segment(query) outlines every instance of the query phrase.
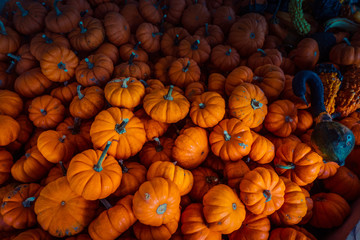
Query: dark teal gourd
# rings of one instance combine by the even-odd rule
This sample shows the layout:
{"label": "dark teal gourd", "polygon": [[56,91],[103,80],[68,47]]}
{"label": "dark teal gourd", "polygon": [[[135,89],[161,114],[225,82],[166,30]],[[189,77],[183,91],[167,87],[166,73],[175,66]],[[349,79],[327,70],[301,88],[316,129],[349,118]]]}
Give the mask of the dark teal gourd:
{"label": "dark teal gourd", "polygon": [[302,99],[306,102],[305,96],[306,88],[306,82],[309,86],[311,91],[311,108],[313,116],[316,122],[316,125],[311,136],[311,144],[318,154],[322,156],[325,161],[331,161],[336,162],[341,166],[345,165],[345,160],[355,146],[355,137],[351,130],[340,123],[333,121],[330,115],[326,111],[324,103],[324,89],[321,80],[317,74],[312,71],[305,70],[297,73],[294,78],[292,84],[294,94]]}

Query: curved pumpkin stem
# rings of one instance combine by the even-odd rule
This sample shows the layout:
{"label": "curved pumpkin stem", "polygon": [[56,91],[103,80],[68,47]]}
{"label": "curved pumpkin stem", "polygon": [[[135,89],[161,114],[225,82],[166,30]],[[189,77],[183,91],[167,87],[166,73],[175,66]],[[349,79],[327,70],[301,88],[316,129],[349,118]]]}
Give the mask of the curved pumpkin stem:
{"label": "curved pumpkin stem", "polygon": [[56,12],[57,17],[58,16],[62,14],[62,13],[58,7],[57,6],[58,2],[63,0],[55,0],[54,3],[54,8]]}
{"label": "curved pumpkin stem", "polygon": [[91,61],[90,63],[90,60],[87,58],[85,58],[85,62],[87,63],[89,69],[93,69],[94,65]]}
{"label": "curved pumpkin stem", "polygon": [[2,21],[0,19],[0,33],[3,35],[7,35],[7,33],[4,25]]}
{"label": "curved pumpkin stem", "polygon": [[122,80],[122,86],[121,87],[123,88],[127,88],[128,87],[127,83],[130,79],[130,77],[128,77]]}
{"label": "curved pumpkin stem", "polygon": [[65,167],[64,166],[63,162],[61,161],[59,161],[59,164],[62,171],[63,176],[66,176],[67,171]]}
{"label": "curved pumpkin stem", "polygon": [[65,72],[69,72],[68,71],[66,68],[66,64],[61,61],[62,62],[58,63],[58,68],[64,70]]}
{"label": "curved pumpkin stem", "polygon": [[136,55],[133,51],[130,55],[130,57],[128,63],[129,65],[133,65],[133,61]]}
{"label": "curved pumpkin stem", "polygon": [[88,9],[85,10],[80,12],[80,16],[83,17],[88,13]]}
{"label": "curved pumpkin stem", "polygon": [[263,194],[266,200],[265,202],[269,202],[271,200],[272,196],[270,191],[269,190],[265,190],[264,189]]}
{"label": "curved pumpkin stem", "polygon": [[200,44],[200,40],[197,40],[191,45],[191,49],[196,50],[198,49],[198,44]]}
{"label": "curved pumpkin stem", "polygon": [[231,56],[230,55],[232,51],[232,49],[230,47],[229,50],[225,53],[227,56]]}
{"label": "curved pumpkin stem", "polygon": [[106,199],[105,199],[101,199],[99,200],[107,210],[113,207],[112,206]]}
{"label": "curved pumpkin stem", "polygon": [[61,143],[64,143],[65,138],[66,140],[66,135],[62,135],[62,137],[58,139]]}
{"label": "curved pumpkin stem", "polygon": [[21,56],[18,56],[11,53],[8,53],[7,56],[17,61],[18,63],[21,59]]}
{"label": "curved pumpkin stem", "polygon": [[283,169],[292,170],[290,169],[295,169],[295,164],[291,163],[287,164],[289,165],[281,165],[279,164],[275,165],[275,167]]}
{"label": "curved pumpkin stem", "polygon": [[22,202],[23,207],[25,208],[29,208],[30,207],[32,202],[35,201],[36,197],[30,197],[28,198]]}
{"label": "curved pumpkin stem", "polygon": [[205,35],[206,37],[210,35],[208,29],[208,23],[205,23]]}
{"label": "curved pumpkin stem", "polygon": [[172,101],[173,99],[172,94],[174,86],[172,85],[170,85],[167,95],[164,96],[164,99]]}
{"label": "curved pumpkin stem", "polygon": [[108,141],[103,152],[102,153],[97,163],[94,167],[93,169],[98,172],[101,172],[103,170],[102,165],[102,164],[109,149],[112,142],[113,141]]}
{"label": "curved pumpkin stem", "polygon": [[23,8],[20,2],[16,2],[17,7],[19,8],[22,13],[22,16],[27,16],[28,15],[28,11]]}
{"label": "curved pumpkin stem", "polygon": [[225,129],[223,132],[225,140],[225,141],[229,141],[231,139],[231,135],[229,135],[229,134]]}
{"label": "curved pumpkin stem", "polygon": [[151,87],[149,85],[145,80],[141,79],[139,81],[143,84],[145,88]]}
{"label": "curved pumpkin stem", "polygon": [[343,39],[348,46],[351,46],[351,44],[349,40],[347,40],[349,39],[345,37],[344,39],[343,37]]}
{"label": "curved pumpkin stem", "polygon": [[261,56],[263,57],[267,56],[266,52],[262,49],[258,49],[256,50],[262,54]]}
{"label": "curved pumpkin stem", "polygon": [[42,36],[42,38],[44,38],[46,43],[49,44],[53,43],[53,40],[45,35],[44,33]]}
{"label": "curved pumpkin stem", "polygon": [[6,71],[6,73],[11,73],[15,65],[15,61],[12,60],[9,66]]}
{"label": "curved pumpkin stem", "polygon": [[133,49],[136,50],[138,50],[138,48],[141,43],[141,41],[139,41],[134,45]]}
{"label": "curved pumpkin stem", "polygon": [[162,146],[159,138],[156,137],[152,139],[157,143],[157,144],[155,148],[156,152],[161,152],[163,150],[163,146]]}
{"label": "curved pumpkin stem", "polygon": [[127,124],[129,121],[128,117],[127,119],[126,117],[125,120],[124,118],[120,124],[117,123],[115,126],[115,129],[119,135],[120,134],[126,133],[126,129],[125,128]]}
{"label": "curved pumpkin stem", "polygon": [[81,33],[86,33],[87,31],[87,30],[84,26],[82,21],[80,21],[79,24],[80,30],[81,28]]}
{"label": "curved pumpkin stem", "polygon": [[183,72],[187,72],[190,65],[190,59],[187,63],[187,64],[183,69],[182,68]]}
{"label": "curved pumpkin stem", "polygon": [[79,85],[77,87],[77,93],[80,100],[84,97],[84,94],[81,93],[81,87],[83,86]]}

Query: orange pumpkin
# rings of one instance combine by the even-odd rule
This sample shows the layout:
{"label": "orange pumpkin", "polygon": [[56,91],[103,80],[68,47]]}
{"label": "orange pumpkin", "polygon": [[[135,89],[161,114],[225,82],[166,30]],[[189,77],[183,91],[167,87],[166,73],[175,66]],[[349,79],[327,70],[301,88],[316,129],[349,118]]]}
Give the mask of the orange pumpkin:
{"label": "orange pumpkin", "polygon": [[18,138],[20,131],[20,126],[18,122],[16,120],[9,116],[5,115],[0,115],[0,125],[3,126],[7,126],[0,129],[0,146],[5,146],[13,142]]}
{"label": "orange pumpkin", "polygon": [[114,65],[117,64],[117,63],[119,59],[119,52],[117,51],[117,47],[113,44],[112,43],[104,42],[104,43],[100,45],[94,53],[95,54],[102,54],[108,56],[112,61]]}
{"label": "orange pumpkin", "polygon": [[113,12],[108,12],[105,16],[103,22],[105,30],[106,36],[111,43],[117,46],[127,43],[130,37],[130,27],[127,21],[120,13],[111,11]]}
{"label": "orange pumpkin", "polygon": [[344,43],[339,43],[332,47],[329,54],[329,59],[336,64],[343,65],[355,65],[360,63],[360,47],[356,45],[351,45],[350,41],[346,38],[343,39]]}
{"label": "orange pumpkin", "polygon": [[215,11],[212,15],[213,19],[213,24],[217,25],[227,33],[232,25],[236,20],[236,15],[234,10],[232,6],[220,5]]}
{"label": "orange pumpkin", "polygon": [[[10,176],[12,165],[13,167],[13,158],[11,154],[7,151],[4,149],[0,149],[0,184],[4,184]],[[1,196],[0,199],[2,199]]]}
{"label": "orange pumpkin", "polygon": [[214,127],[210,135],[209,140],[211,147],[212,152],[217,156],[221,157],[222,160],[227,161],[236,161],[240,160],[244,156],[248,155],[251,149],[251,145],[253,142],[253,138],[251,134],[250,129],[246,126],[239,120],[235,118],[230,119],[225,119],[221,121],[218,125]]}
{"label": "orange pumpkin", "polygon": [[51,86],[53,82],[51,81],[42,73],[40,68],[34,68],[30,70],[23,73],[15,80],[14,87],[15,91],[21,95],[22,96],[28,98],[34,98],[42,94]]}
{"label": "orange pumpkin", "polygon": [[269,163],[274,159],[275,155],[275,147],[273,143],[268,139],[265,137],[254,132],[251,132],[254,140],[252,145],[251,146],[251,150],[249,154],[250,159],[260,164],[265,164]]}
{"label": "orange pumpkin", "polygon": [[23,44],[19,49],[18,48],[17,55],[11,54],[10,53],[6,55],[12,58],[16,61],[15,72],[19,75],[34,68],[39,66],[39,63],[31,53],[30,50],[30,45],[28,42],[27,44]]}
{"label": "orange pumpkin", "polygon": [[129,60],[132,53],[133,51],[135,54],[134,60],[137,61],[147,62],[148,60],[148,55],[144,49],[140,48],[141,42],[139,41],[134,45],[129,43],[121,45],[119,49],[120,58],[124,61],[128,61]]}
{"label": "orange pumpkin", "polygon": [[13,118],[15,118],[19,115],[23,108],[23,101],[18,94],[12,91],[6,90],[0,90],[0,114],[5,115],[7,115]]}
{"label": "orange pumpkin", "polygon": [[307,234],[297,230],[294,228],[288,227],[286,228],[277,228],[272,230],[270,235],[269,240],[284,239],[299,239],[303,240],[308,239],[314,240],[317,238],[309,238]]}
{"label": "orange pumpkin", "polygon": [[148,168],[151,164],[157,161],[161,161],[163,162],[172,160],[171,159],[171,154],[174,143],[174,140],[171,138],[163,137],[159,138],[155,137],[153,141],[149,141],[145,143],[139,155],[141,163]]}
{"label": "orange pumpkin", "polygon": [[225,83],[226,79],[222,74],[218,73],[213,73],[209,75],[208,79],[208,83],[207,88],[208,86],[208,91],[213,91],[218,93],[222,96],[225,96]]}
{"label": "orange pumpkin", "polygon": [[[318,177],[318,179],[326,179],[335,175],[337,171],[340,166],[335,162],[327,162],[323,160],[323,164],[321,165]],[[310,146],[309,143],[308,145]]]}
{"label": "orange pumpkin", "polygon": [[193,102],[196,96],[198,96],[204,93],[205,91],[205,87],[203,83],[204,82],[192,82],[187,85],[185,89],[185,95],[187,99],[191,102]]}
{"label": "orange pumpkin", "polygon": [[267,64],[271,64],[280,67],[282,62],[282,56],[279,50],[275,49],[264,49],[266,50],[261,49],[257,49],[257,52],[253,53],[248,59],[247,64],[252,70],[255,70],[256,68]]}
{"label": "orange pumpkin", "polygon": [[319,47],[317,41],[311,38],[304,38],[299,42],[297,46],[294,50],[290,52],[289,57],[292,61],[293,60],[296,66],[301,69],[313,69],[318,61],[319,59],[320,54]]}
{"label": "orange pumpkin", "polygon": [[154,73],[157,79],[158,79],[164,84],[170,84],[170,80],[168,75],[168,71],[174,61],[178,59],[172,56],[165,56],[167,57],[160,58],[156,63],[154,67]]}
{"label": "orange pumpkin", "polygon": [[134,52],[132,52],[129,58],[129,62],[124,62],[116,66],[115,66],[113,74],[114,77],[131,77],[139,79],[143,79],[146,80],[150,75],[150,70],[149,65],[143,62],[139,61],[134,61],[135,56],[136,56]]}
{"label": "orange pumpkin", "polygon": [[138,28],[136,30],[136,39],[141,42],[142,46],[142,47],[145,51],[149,53],[153,53],[159,51],[160,49],[160,38],[162,34],[159,30],[158,27],[150,23],[146,22],[145,22],[141,24],[140,24]]}
{"label": "orange pumpkin", "polygon": [[214,64],[215,68],[219,69],[221,71],[225,72],[233,70],[233,69],[239,65],[240,61],[240,56],[237,51],[237,50],[233,48],[232,49],[230,45],[218,45],[212,49],[211,54],[211,63]]}
{"label": "orange pumpkin", "polygon": [[63,85],[53,89],[50,94],[52,96],[59,99],[62,103],[63,105],[68,106],[73,99],[77,94],[77,85],[79,85],[75,82],[71,82],[70,84],[67,80],[63,84]]}
{"label": "orange pumpkin", "polygon": [[214,186],[218,184],[219,184],[220,179],[217,173],[212,170],[212,169],[204,167],[199,167],[192,170],[191,171],[193,175],[194,179],[194,184],[189,194],[191,198],[195,201],[200,202],[202,202],[203,197],[207,192],[210,189]]}
{"label": "orange pumpkin", "polygon": [[[178,55],[178,51],[180,43],[182,40],[189,36],[189,35],[188,31],[184,28],[180,27],[175,27],[167,30],[162,37],[161,42],[161,50],[165,57],[166,56],[172,56],[177,57]],[[169,14],[167,14],[167,19],[168,21]]]}
{"label": "orange pumpkin", "polygon": [[270,228],[270,222],[267,216],[262,214],[258,215],[247,212],[246,215],[245,219],[240,229],[235,231],[229,235],[229,240],[247,240],[252,239],[263,240],[267,240],[269,236]]}
{"label": "orange pumpkin", "polygon": [[20,35],[14,30],[10,27],[7,26],[5,27],[3,22],[0,19],[0,53],[5,54],[9,53],[14,52],[19,48],[20,44]]}
{"label": "orange pumpkin", "polygon": [[159,137],[163,135],[167,130],[170,125],[171,124],[161,122],[154,120],[148,115],[147,114],[143,108],[141,108],[133,114],[139,118],[144,125],[145,130],[147,139],[149,141],[156,137]]}
{"label": "orange pumpkin", "polygon": [[73,28],[75,28],[77,23],[79,22],[81,17],[78,9],[73,7],[70,5],[62,5],[58,6],[58,2],[62,1],[60,0],[54,0],[53,5],[53,10],[50,11],[47,15],[45,19],[45,23],[47,30],[48,28],[51,32],[60,33],[66,33],[70,32]]}
{"label": "orange pumpkin", "polygon": [[225,85],[225,91],[228,96],[230,96],[233,90],[240,84],[244,82],[251,82],[253,78],[253,73],[251,69],[245,66],[240,66],[231,71],[227,77],[226,76]]}
{"label": "orange pumpkin", "polygon": [[41,60],[43,55],[51,49],[52,47],[57,46],[62,46],[66,48],[70,49],[70,44],[67,38],[63,35],[47,31],[44,33],[39,33],[34,36],[31,40],[30,45],[30,51],[33,56],[39,61]]}
{"label": "orange pumpkin", "polygon": [[232,188],[238,188],[241,181],[246,173],[250,171],[250,170],[246,163],[242,160],[237,160],[239,161],[230,161],[226,162],[224,169],[224,175],[227,180],[227,185],[231,187]]}
{"label": "orange pumpkin", "polygon": [[194,60],[187,58],[180,58],[178,59],[172,63],[168,71],[169,81],[170,79],[171,83],[181,88],[182,88],[186,87],[189,83],[199,81],[200,79],[200,69],[198,65]]}
{"label": "orange pumpkin", "polygon": [[340,122],[350,129],[354,134],[355,136],[355,143],[356,145],[360,145],[360,112],[353,112],[351,115],[341,120]]}
{"label": "orange pumpkin", "polygon": [[298,122],[295,133],[298,135],[300,135],[304,133],[309,129],[312,127],[313,123],[313,118],[310,112],[309,112],[305,110],[298,110],[297,114],[298,118]]}
{"label": "orange pumpkin", "polygon": [[210,46],[205,39],[200,37],[200,36],[195,35],[193,36],[189,36],[182,40],[181,41],[178,48],[178,52],[177,55],[182,58],[187,58],[192,59],[199,65],[205,62],[209,59],[211,50]]}
{"label": "orange pumpkin", "polygon": [[224,33],[221,28],[217,25],[213,25],[206,23],[205,24],[198,28],[194,34],[195,35],[197,35],[205,39],[212,48],[213,48],[219,44],[223,43],[225,38]]}
{"label": "orange pumpkin", "polygon": [[202,26],[206,23],[210,22],[210,13],[205,5],[198,3],[197,4],[193,4],[188,6],[184,11],[181,18],[181,23],[184,27],[186,29],[192,34],[201,26]]}

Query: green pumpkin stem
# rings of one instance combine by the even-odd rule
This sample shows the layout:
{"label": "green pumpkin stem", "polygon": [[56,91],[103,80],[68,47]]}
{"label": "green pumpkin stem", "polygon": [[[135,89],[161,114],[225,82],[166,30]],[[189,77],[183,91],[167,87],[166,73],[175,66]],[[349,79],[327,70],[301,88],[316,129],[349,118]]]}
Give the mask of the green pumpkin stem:
{"label": "green pumpkin stem", "polygon": [[62,135],[62,137],[58,139],[62,144],[66,138],[66,135]]}
{"label": "green pumpkin stem", "polygon": [[121,87],[123,88],[127,88],[128,87],[127,83],[130,79],[130,77],[128,77],[122,80],[122,86]]}
{"label": "green pumpkin stem", "polygon": [[42,36],[42,38],[44,38],[46,43],[49,44],[53,43],[53,40],[45,35],[44,33]]}
{"label": "green pumpkin stem", "polygon": [[11,73],[13,69],[15,66],[15,61],[12,60],[8,68],[7,67],[6,73]]}
{"label": "green pumpkin stem", "polygon": [[266,200],[265,202],[269,202],[271,200],[272,196],[270,191],[269,190],[265,190],[264,189],[263,194]]}
{"label": "green pumpkin stem", "polygon": [[170,85],[167,95],[164,96],[164,99],[172,101],[173,99],[172,94],[174,86],[172,85]]}
{"label": "green pumpkin stem", "polygon": [[274,166],[278,168],[290,170],[291,169],[295,169],[295,165],[292,163],[287,164],[289,165],[283,165],[277,164]]}
{"label": "green pumpkin stem", "polygon": [[230,56],[232,49],[230,47],[229,49],[226,53],[227,56]]}
{"label": "green pumpkin stem", "polygon": [[112,205],[105,199],[100,199],[100,201],[106,209],[108,209],[112,208]]}
{"label": "green pumpkin stem", "polygon": [[154,39],[157,35],[161,35],[160,36],[164,34],[161,32],[155,32],[157,33],[152,33],[152,37],[154,37]]}
{"label": "green pumpkin stem", "polygon": [[182,68],[183,72],[187,72],[189,67],[190,67],[190,59],[187,63],[187,64],[183,69]]}
{"label": "green pumpkin stem", "polygon": [[120,124],[117,123],[115,126],[115,129],[118,134],[121,134],[126,133],[126,129],[125,128],[129,121],[128,117],[127,119],[126,117],[125,120],[124,118]]}
{"label": "green pumpkin stem", "polygon": [[174,45],[177,46],[178,46],[180,42],[179,39],[179,34],[176,34],[174,41]]}
{"label": "green pumpkin stem", "polygon": [[200,40],[197,40],[191,45],[191,49],[196,50],[198,49],[198,44],[200,44]]}
{"label": "green pumpkin stem", "polygon": [[205,104],[204,103],[200,103],[199,105],[200,109],[204,109],[205,108]]}
{"label": "green pumpkin stem", "polygon": [[87,30],[84,26],[82,21],[80,21],[79,24],[80,30],[81,28],[81,33],[86,33],[87,31]]}
{"label": "green pumpkin stem", "polygon": [[40,109],[41,114],[44,116],[47,114],[46,110],[42,109]]}
{"label": "green pumpkin stem", "polygon": [[208,29],[208,23],[205,23],[205,35],[206,37],[210,35]]}
{"label": "green pumpkin stem", "polygon": [[128,64],[131,65],[133,65],[133,61],[136,55],[133,51],[130,56]]}
{"label": "green pumpkin stem", "polygon": [[84,94],[81,93],[81,87],[83,86],[79,85],[77,87],[77,93],[80,100],[84,97]]}
{"label": "green pumpkin stem", "polygon": [[54,3],[54,8],[56,12],[57,17],[58,16],[62,14],[62,13],[58,7],[57,8],[57,3],[63,0],[55,0]]}
{"label": "green pumpkin stem", "polygon": [[347,39],[349,38],[343,38],[343,39],[347,45],[351,46],[351,44],[349,40]]}
{"label": "green pumpkin stem", "polygon": [[64,166],[63,162],[61,161],[59,161],[59,164],[62,171],[63,176],[66,176],[67,171],[65,167]]}
{"label": "green pumpkin stem", "polygon": [[263,57],[267,56],[266,52],[262,49],[258,49],[256,50],[262,54],[261,56]]}
{"label": "green pumpkin stem", "polygon": [[30,207],[32,202],[35,201],[36,197],[30,197],[28,198],[22,202],[23,207],[25,208],[29,208]]}
{"label": "green pumpkin stem", "polygon": [[27,153],[29,152],[25,153],[25,155],[26,159],[30,157],[31,155],[31,153]]}
{"label": "green pumpkin stem", "polygon": [[207,176],[205,180],[206,180],[206,182],[210,184],[217,183],[219,181],[218,177],[214,176]]}
{"label": "green pumpkin stem", "polygon": [[159,138],[155,137],[153,139],[157,144],[155,148],[156,152],[161,152],[163,150],[163,146],[162,146]]}
{"label": "green pumpkin stem", "polygon": [[91,61],[90,63],[90,60],[87,58],[85,58],[85,62],[87,63],[89,69],[93,69],[94,65]]}
{"label": "green pumpkin stem", "polygon": [[251,102],[251,107],[255,110],[260,108],[264,105],[255,99],[252,99]]}
{"label": "green pumpkin stem", "polygon": [[224,135],[225,141],[229,141],[231,138],[231,137],[227,131],[225,129],[223,133]]}
{"label": "green pumpkin stem", "polygon": [[65,72],[69,72],[68,71],[66,68],[66,64],[61,61],[62,62],[58,63],[58,68],[64,70]]}
{"label": "green pumpkin stem", "polygon": [[0,31],[2,35],[7,35],[7,33],[4,25],[2,21],[0,19]]}
{"label": "green pumpkin stem", "polygon": [[28,15],[28,11],[23,8],[20,2],[16,2],[17,7],[21,10],[22,14],[22,16],[27,16]]}
{"label": "green pumpkin stem", "polygon": [[108,141],[103,152],[102,153],[97,163],[94,167],[93,169],[98,172],[101,172],[103,170],[102,165],[103,162],[109,149],[112,142],[113,141]]}
{"label": "green pumpkin stem", "polygon": [[138,48],[141,43],[141,41],[138,41],[133,48],[134,50],[138,50]]}

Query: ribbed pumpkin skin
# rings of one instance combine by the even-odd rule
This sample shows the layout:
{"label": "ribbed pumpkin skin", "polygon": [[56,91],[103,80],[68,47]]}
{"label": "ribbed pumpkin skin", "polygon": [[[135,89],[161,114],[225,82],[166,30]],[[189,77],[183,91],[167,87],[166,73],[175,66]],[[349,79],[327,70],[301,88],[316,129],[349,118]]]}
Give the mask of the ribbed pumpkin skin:
{"label": "ribbed pumpkin skin", "polygon": [[252,239],[263,240],[267,240],[269,236],[270,228],[270,222],[267,216],[263,215],[258,215],[247,212],[246,215],[245,219],[240,229],[235,231],[229,235],[229,240],[248,240]]}

